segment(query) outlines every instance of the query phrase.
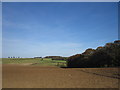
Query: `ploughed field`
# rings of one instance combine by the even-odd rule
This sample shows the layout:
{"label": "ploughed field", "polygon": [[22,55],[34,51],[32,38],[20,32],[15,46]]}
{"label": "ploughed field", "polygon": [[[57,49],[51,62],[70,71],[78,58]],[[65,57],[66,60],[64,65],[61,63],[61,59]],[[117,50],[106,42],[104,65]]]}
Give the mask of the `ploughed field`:
{"label": "ploughed field", "polygon": [[55,66],[44,66],[36,65],[14,64],[3,64],[2,69],[2,84],[3,88],[118,88],[118,82],[120,79],[120,75],[118,72],[118,68],[62,68]]}

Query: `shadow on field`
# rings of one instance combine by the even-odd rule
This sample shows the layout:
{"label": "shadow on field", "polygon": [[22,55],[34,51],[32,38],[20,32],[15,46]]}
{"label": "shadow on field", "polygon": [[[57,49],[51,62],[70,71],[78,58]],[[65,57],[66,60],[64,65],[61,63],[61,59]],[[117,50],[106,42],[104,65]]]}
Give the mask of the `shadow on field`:
{"label": "shadow on field", "polygon": [[[100,70],[96,71],[98,70],[94,71],[89,71],[90,69],[94,69],[94,67],[92,68],[81,68],[82,69],[79,71],[83,72],[96,75],[101,76],[107,77],[111,78],[120,79],[120,73],[118,72],[114,74],[111,70],[111,72],[109,72],[110,74],[109,76],[107,71]],[[59,67],[62,68],[67,69],[74,68],[72,69],[76,68],[79,68],[80,69],[79,67]],[[100,69],[102,68],[97,68]],[[107,69],[106,67],[105,69]],[[104,71],[104,75],[103,73]],[[95,69],[96,69],[96,68],[95,67]],[[100,73],[100,71],[101,71],[101,72]]]}
{"label": "shadow on field", "polygon": [[118,74],[113,74],[112,76],[100,74],[99,73],[91,72],[83,70],[79,70],[83,72],[92,74],[102,76],[111,78],[120,79],[120,75]]}

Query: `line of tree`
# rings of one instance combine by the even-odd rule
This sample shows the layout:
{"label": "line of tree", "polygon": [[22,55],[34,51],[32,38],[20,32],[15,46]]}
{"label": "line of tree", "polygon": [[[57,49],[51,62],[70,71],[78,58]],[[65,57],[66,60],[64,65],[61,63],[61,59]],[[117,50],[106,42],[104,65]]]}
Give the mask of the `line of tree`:
{"label": "line of tree", "polygon": [[117,40],[111,43],[106,43],[106,45],[102,47],[97,47],[99,48],[95,49],[90,48],[86,50],[86,51],[81,54],[77,54],[69,57],[67,60],[67,67],[78,67],[82,68],[89,67],[116,67],[120,66],[120,40]]}
{"label": "line of tree", "polygon": [[17,57],[13,56],[14,57],[7,57],[10,58],[19,58],[21,57]]}
{"label": "line of tree", "polygon": [[53,60],[67,60],[67,57],[57,56],[47,56],[43,58],[51,58]]}
{"label": "line of tree", "polygon": [[36,58],[43,58],[41,57],[33,57]]}

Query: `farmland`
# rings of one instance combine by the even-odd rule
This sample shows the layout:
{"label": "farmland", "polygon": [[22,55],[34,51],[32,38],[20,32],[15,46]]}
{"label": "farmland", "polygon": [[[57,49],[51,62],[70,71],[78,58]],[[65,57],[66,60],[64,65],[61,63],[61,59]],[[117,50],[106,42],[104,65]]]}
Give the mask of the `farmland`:
{"label": "farmland", "polygon": [[[43,67],[39,66],[25,65],[5,64],[3,66],[3,78],[2,80],[3,84],[3,88],[118,88],[118,79],[116,78],[112,78],[112,76],[112,75],[117,73],[118,71],[118,69],[114,68],[101,68],[103,69],[97,68],[64,68],[54,67],[56,66],[48,67],[49,66]],[[99,75],[97,75],[90,73],[83,72],[83,70],[86,71],[97,72],[100,74],[104,73],[106,75],[108,74],[110,77],[103,76]],[[110,72],[105,72],[108,71]]]}
{"label": "farmland", "polygon": [[65,63],[65,61],[46,59],[33,59],[27,58],[17,59],[13,58],[15,59],[3,59],[2,72],[2,84],[3,88],[118,88],[118,82],[120,78],[120,75],[118,71],[118,68],[61,68],[56,64],[59,62]]}
{"label": "farmland", "polygon": [[[59,66],[66,66],[66,61],[63,60],[52,60],[51,58],[44,58],[43,60],[42,58],[4,58],[2,59],[2,64],[19,64],[20,65],[58,66],[58,64],[59,64]],[[59,63],[60,63],[60,64]],[[63,63],[63,64],[62,64]]]}
{"label": "farmland", "polygon": [[118,80],[120,79],[119,75],[118,68],[61,68],[56,64],[59,62],[65,63],[65,61],[56,60],[46,59],[37,59],[23,58],[17,59],[13,58],[15,59],[3,59],[2,72],[3,77],[2,82],[3,88],[118,88]]}

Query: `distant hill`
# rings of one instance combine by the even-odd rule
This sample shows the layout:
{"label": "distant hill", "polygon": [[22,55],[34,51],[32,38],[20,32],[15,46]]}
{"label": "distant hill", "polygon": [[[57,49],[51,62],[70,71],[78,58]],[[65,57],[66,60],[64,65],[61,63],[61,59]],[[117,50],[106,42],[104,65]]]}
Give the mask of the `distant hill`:
{"label": "distant hill", "polygon": [[103,46],[101,46],[96,49],[94,49],[90,48],[86,50],[86,51],[81,54],[77,54],[69,57],[67,60],[67,66],[70,67],[116,67],[120,66],[120,40],[116,40],[116,41],[110,43],[106,43],[105,46],[101,47]]}

